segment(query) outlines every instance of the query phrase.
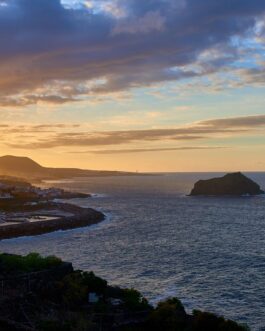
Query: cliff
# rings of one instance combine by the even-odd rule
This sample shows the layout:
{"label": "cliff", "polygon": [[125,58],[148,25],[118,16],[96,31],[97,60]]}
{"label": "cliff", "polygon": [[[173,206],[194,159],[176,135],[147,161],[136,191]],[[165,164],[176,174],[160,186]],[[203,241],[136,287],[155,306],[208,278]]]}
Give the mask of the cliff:
{"label": "cliff", "polygon": [[200,180],[196,182],[189,196],[205,195],[216,196],[222,196],[229,195],[233,196],[250,195],[257,195],[265,193],[261,189],[259,185],[244,175],[240,172],[235,173],[231,173],[219,178],[214,178],[207,180]]}

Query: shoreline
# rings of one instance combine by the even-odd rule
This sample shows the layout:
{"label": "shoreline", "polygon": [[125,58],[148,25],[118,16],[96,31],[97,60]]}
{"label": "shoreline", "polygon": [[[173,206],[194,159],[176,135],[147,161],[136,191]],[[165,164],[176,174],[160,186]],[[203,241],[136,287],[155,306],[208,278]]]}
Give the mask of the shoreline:
{"label": "shoreline", "polygon": [[[49,233],[61,230],[68,230],[72,229],[85,227],[97,224],[105,220],[106,216],[102,212],[95,210],[91,208],[84,208],[74,205],[67,203],[49,203],[46,207],[38,211],[38,215],[44,216],[55,217],[53,219],[33,222],[26,222],[7,224],[0,227],[0,240],[17,238],[20,237],[40,235],[42,234]],[[58,212],[65,213],[70,214],[66,216],[58,216]],[[30,216],[36,216],[36,213],[29,215]]]}

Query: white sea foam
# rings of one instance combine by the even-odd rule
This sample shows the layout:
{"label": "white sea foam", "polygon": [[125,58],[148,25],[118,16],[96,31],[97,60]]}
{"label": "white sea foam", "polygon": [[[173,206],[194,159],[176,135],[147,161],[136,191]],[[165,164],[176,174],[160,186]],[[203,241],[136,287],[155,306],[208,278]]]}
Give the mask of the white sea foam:
{"label": "white sea foam", "polygon": [[108,194],[102,193],[90,193],[92,198],[104,198],[108,197]]}

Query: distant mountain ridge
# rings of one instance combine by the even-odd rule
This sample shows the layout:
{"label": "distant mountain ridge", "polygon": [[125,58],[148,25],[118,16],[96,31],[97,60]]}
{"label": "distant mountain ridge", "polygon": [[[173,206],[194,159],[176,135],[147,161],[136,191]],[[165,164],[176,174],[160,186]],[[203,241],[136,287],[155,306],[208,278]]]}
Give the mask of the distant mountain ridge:
{"label": "distant mountain ridge", "polygon": [[55,179],[76,177],[97,176],[115,176],[128,175],[132,175],[135,173],[112,171],[105,171],[89,170],[74,168],[58,168],[44,167],[28,157],[21,157],[9,155],[4,156],[0,157],[0,175],[5,176],[13,176],[17,177],[37,180],[46,179]]}

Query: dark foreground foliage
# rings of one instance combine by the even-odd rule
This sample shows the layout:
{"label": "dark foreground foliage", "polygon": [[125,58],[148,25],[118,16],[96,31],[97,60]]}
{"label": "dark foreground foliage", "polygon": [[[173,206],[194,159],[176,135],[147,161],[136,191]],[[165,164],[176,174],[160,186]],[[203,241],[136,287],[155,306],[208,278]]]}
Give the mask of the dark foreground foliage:
{"label": "dark foreground foliage", "polygon": [[[234,322],[214,314],[195,310],[192,314],[187,314],[183,305],[177,298],[170,298],[158,304],[155,308],[150,305],[140,292],[134,289],[123,289],[119,287],[109,286],[105,280],[96,276],[93,272],[73,271],[71,264],[63,262],[55,257],[44,258],[33,252],[25,257],[4,254],[0,254],[0,274],[3,284],[0,303],[0,330],[13,331],[125,331],[245,331],[249,329]],[[5,277],[10,274],[14,277],[15,272],[17,276],[14,282],[5,281]],[[96,302],[90,302],[88,298],[91,293],[97,298]]]}
{"label": "dark foreground foliage", "polygon": [[0,254],[0,274],[6,274],[24,272],[31,272],[44,270],[52,268],[57,266],[61,264],[62,260],[54,256],[43,257],[36,253],[31,253],[25,256],[15,255],[11,254],[7,254],[3,253],[5,254]]}

